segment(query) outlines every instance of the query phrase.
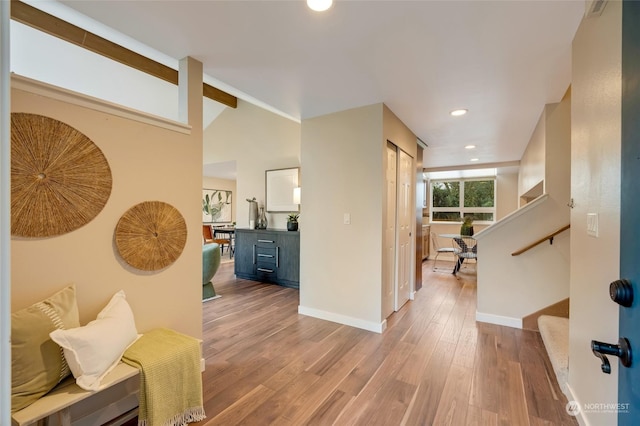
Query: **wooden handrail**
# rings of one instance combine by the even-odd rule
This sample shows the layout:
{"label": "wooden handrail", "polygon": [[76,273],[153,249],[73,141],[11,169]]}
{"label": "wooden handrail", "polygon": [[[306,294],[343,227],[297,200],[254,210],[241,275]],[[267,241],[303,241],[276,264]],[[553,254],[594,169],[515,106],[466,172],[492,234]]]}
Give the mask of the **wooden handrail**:
{"label": "wooden handrail", "polygon": [[516,251],[511,254],[513,256],[517,256],[544,242],[547,240],[551,240],[551,244],[553,241],[553,237],[558,234],[570,228],[570,224],[567,225],[546,236],[527,246],[521,249]]}

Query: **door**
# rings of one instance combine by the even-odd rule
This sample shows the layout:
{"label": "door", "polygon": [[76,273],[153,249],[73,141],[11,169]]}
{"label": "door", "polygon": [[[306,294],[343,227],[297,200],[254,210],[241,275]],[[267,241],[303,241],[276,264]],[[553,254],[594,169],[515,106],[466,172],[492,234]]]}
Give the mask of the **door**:
{"label": "door", "polygon": [[387,318],[394,310],[395,295],[394,297],[396,267],[395,269],[396,255],[396,205],[397,183],[397,161],[396,146],[390,143],[387,144],[386,159],[385,183],[386,185],[386,208],[385,231],[385,241],[383,265],[383,285],[382,310],[383,318]]}
{"label": "door", "polygon": [[413,158],[398,148],[398,160],[397,225],[397,265],[398,269],[397,273],[395,305],[395,311],[399,310],[410,298],[411,286],[411,261],[413,257],[411,233],[412,227],[412,212],[414,208],[411,202],[413,189],[412,181],[413,171]]}
{"label": "door", "polygon": [[640,73],[640,6],[640,2],[624,1],[623,5],[622,18],[622,109],[621,190],[620,277],[631,281],[635,298],[630,308],[619,307],[619,324],[620,336],[626,337],[631,345],[633,361],[630,368],[619,367],[619,386],[618,395],[619,407],[618,422],[620,426],[640,424],[640,348],[640,260],[640,241],[638,227],[638,216],[640,209],[640,167],[640,92],[638,77]]}

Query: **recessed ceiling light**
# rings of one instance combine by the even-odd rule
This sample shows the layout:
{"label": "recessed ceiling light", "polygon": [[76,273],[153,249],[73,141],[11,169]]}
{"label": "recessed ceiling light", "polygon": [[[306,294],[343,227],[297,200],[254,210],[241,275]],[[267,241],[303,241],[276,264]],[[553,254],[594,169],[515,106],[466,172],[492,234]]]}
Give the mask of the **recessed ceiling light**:
{"label": "recessed ceiling light", "polygon": [[477,158],[471,158],[470,161],[472,162],[476,162],[480,160]]}
{"label": "recessed ceiling light", "polygon": [[332,5],[333,0],[307,0],[307,4],[310,9],[320,12],[329,9]]}
{"label": "recessed ceiling light", "polygon": [[476,147],[476,145],[467,145],[466,144],[465,149],[469,150],[477,148]]}
{"label": "recessed ceiling light", "polygon": [[469,111],[466,109],[458,109],[450,112],[451,115],[454,116],[460,116],[464,115]]}

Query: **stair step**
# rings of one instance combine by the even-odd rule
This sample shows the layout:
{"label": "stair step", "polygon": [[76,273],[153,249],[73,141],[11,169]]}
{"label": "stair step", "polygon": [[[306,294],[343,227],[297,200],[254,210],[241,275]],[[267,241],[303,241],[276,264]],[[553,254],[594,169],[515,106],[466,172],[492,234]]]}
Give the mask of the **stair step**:
{"label": "stair step", "polygon": [[544,315],[538,318],[538,325],[540,333],[554,370],[559,386],[564,394],[568,396],[568,385],[569,343],[569,319],[566,318]]}

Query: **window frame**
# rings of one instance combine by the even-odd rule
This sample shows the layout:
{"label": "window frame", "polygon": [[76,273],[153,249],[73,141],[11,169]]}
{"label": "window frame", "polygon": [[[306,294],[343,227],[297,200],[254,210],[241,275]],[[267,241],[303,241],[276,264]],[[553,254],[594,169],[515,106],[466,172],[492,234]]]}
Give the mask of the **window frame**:
{"label": "window frame", "polygon": [[[440,224],[458,224],[462,222],[465,213],[493,213],[493,221],[481,220],[474,220],[474,224],[481,225],[490,225],[496,222],[497,190],[497,180],[495,176],[487,177],[459,178],[433,179],[429,181],[430,196],[429,201],[429,218],[431,223]],[[493,207],[464,207],[464,196],[465,182],[470,182],[472,181],[493,181],[494,188]],[[441,182],[459,182],[459,207],[433,207],[433,185]],[[434,212],[460,212],[460,221],[450,221],[434,220],[433,216]]]}

